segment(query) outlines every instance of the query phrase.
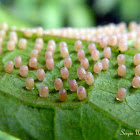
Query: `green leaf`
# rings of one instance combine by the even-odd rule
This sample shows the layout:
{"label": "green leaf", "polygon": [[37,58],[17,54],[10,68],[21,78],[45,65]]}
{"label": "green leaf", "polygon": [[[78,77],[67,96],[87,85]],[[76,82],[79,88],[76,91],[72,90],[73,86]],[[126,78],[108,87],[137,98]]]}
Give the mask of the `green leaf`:
{"label": "green leaf", "polygon": [[[66,39],[58,37],[46,36],[43,37],[45,44],[43,49],[39,57],[39,67],[45,66],[45,60],[44,56],[48,40],[53,39],[57,42],[57,48],[54,56],[55,64],[54,70],[50,71],[45,68],[46,76],[43,82],[38,81],[36,74],[36,70],[30,70],[28,77],[32,76],[35,80],[35,86],[34,90],[28,91],[25,87],[25,82],[26,78],[21,78],[19,75],[19,69],[14,69],[13,74],[6,74],[4,71],[4,66],[8,60],[14,61],[14,57],[20,55],[23,60],[23,64],[28,64],[29,56],[32,49],[33,49],[36,37],[35,35],[30,39],[28,39],[28,45],[26,50],[19,50],[17,46],[15,50],[11,52],[8,51],[6,46],[7,44],[8,36],[3,45],[3,52],[0,56],[0,130],[4,131],[22,139],[38,139],[43,140],[47,139],[68,140],[84,140],[99,139],[103,140],[108,139],[139,139],[139,136],[136,136],[135,131],[136,129],[140,129],[140,105],[139,101],[140,97],[140,89],[133,89],[131,83],[132,79],[134,75],[133,56],[135,53],[140,52],[140,50],[133,49],[133,41],[129,41],[129,49],[125,52],[127,71],[125,78],[119,78],[117,75],[117,63],[116,58],[119,52],[116,48],[112,48],[112,57],[110,61],[110,65],[109,70],[103,71],[99,74],[93,73],[95,80],[94,85],[88,86],[85,82],[78,79],[76,70],[81,66],[77,59],[77,55],[74,50],[74,39]],[[64,84],[64,88],[68,90],[68,99],[64,102],[60,102],[58,92],[54,90],[53,82],[55,78],[61,77],[60,72],[61,66],[63,68],[64,62],[60,55],[59,48],[59,42],[63,40],[67,42],[70,55],[73,61],[73,67],[69,70],[70,74],[69,80],[63,80]],[[73,78],[77,79],[79,87],[81,85],[85,86],[88,96],[84,101],[78,101],[76,93],[71,93],[69,88],[68,81]],[[116,93],[121,86],[127,89],[127,94],[126,98],[122,103],[115,100]],[[87,47],[90,42],[83,41],[83,48],[90,63],[89,71],[93,72],[94,63],[88,51]],[[50,93],[48,98],[41,98],[38,96],[40,87],[44,84],[48,86]],[[134,132],[133,136],[121,135],[124,130],[127,132]],[[103,57],[102,50],[98,44],[97,45],[101,55],[100,62]],[[24,37],[23,33],[18,31],[18,38]]]}
{"label": "green leaf", "polygon": [[24,21],[23,23],[23,21],[18,19],[14,16],[11,14],[12,13],[5,8],[1,7],[0,8],[0,23],[3,22],[7,22],[9,26],[24,27],[29,27],[30,25],[30,24]]}

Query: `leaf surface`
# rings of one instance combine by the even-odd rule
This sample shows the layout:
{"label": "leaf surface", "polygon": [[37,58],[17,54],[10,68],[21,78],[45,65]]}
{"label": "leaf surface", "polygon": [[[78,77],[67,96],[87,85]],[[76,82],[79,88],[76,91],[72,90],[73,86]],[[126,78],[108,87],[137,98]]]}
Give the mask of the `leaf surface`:
{"label": "leaf surface", "polygon": [[[8,51],[6,46],[7,44],[8,36],[3,45],[3,52],[0,56],[0,120],[0,129],[9,133],[22,139],[43,139],[72,140],[70,139],[77,140],[106,139],[139,139],[139,136],[136,136],[135,129],[140,129],[140,105],[139,101],[140,97],[140,89],[133,89],[131,83],[134,74],[133,55],[140,51],[133,49],[133,41],[129,41],[129,49],[125,52],[127,72],[125,77],[121,78],[117,76],[117,56],[119,52],[116,48],[112,48],[112,56],[109,69],[98,74],[93,73],[93,67],[95,63],[92,59],[87,48],[90,42],[83,41],[84,46],[83,47],[90,64],[88,71],[92,72],[95,78],[95,81],[93,85],[89,86],[84,81],[80,81],[77,76],[77,68],[81,67],[77,59],[77,55],[74,51],[74,39],[66,39],[58,37],[45,36],[43,37],[45,45],[39,57],[38,62],[39,62],[38,67],[43,67],[45,64],[45,52],[48,40],[53,39],[57,42],[57,48],[54,56],[55,64],[54,70],[50,71],[45,68],[46,76],[43,82],[38,81],[36,74],[36,70],[30,70],[28,76],[35,78],[35,86],[34,90],[28,91],[25,87],[25,82],[26,78],[21,78],[19,75],[19,69],[14,69],[13,74],[6,74],[4,71],[4,66],[9,60],[14,61],[15,56],[21,56],[23,60],[23,64],[27,66],[30,57],[30,53],[34,46],[36,37],[35,35],[30,39],[28,39],[28,45],[26,50],[21,50],[16,46],[15,50],[11,52]],[[66,41],[68,44],[68,48],[73,62],[73,66],[69,71],[70,75],[68,80],[63,80],[64,84],[64,88],[68,91],[68,99],[63,103],[59,101],[59,96],[58,92],[54,90],[54,82],[55,78],[61,77],[60,70],[64,65],[64,62],[60,55],[59,48],[59,41]],[[78,101],[76,93],[71,93],[69,88],[68,81],[73,78],[77,80],[79,86],[85,86],[88,96],[84,101]],[[115,101],[116,94],[119,88],[123,87],[127,89],[127,94],[126,99],[122,102]],[[43,99],[38,96],[41,85],[48,85],[50,93],[48,98]],[[134,136],[128,136],[120,135],[123,128],[128,132],[133,132]],[[103,57],[103,51],[97,43],[97,48],[99,49],[101,56],[99,62]],[[21,32],[18,32],[18,39],[24,36]]]}

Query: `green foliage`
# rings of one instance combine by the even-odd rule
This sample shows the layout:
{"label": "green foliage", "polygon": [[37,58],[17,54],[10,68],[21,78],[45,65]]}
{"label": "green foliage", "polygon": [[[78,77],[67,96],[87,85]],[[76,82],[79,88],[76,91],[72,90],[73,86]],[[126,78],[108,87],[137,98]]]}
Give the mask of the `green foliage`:
{"label": "green foliage", "polygon": [[[103,71],[99,74],[94,74],[95,82],[93,86],[87,86],[84,81],[79,81],[75,70],[80,67],[76,54],[73,47],[75,39],[65,39],[58,37],[53,37],[49,36],[43,37],[45,45],[39,57],[39,67],[45,66],[45,57],[44,59],[46,45],[49,39],[55,39],[57,46],[56,52],[54,57],[55,63],[55,67],[51,72],[45,68],[46,76],[45,80],[42,82],[38,82],[36,74],[36,70],[30,70],[28,77],[31,76],[35,79],[35,88],[31,91],[27,91],[25,87],[25,78],[21,78],[19,75],[19,70],[15,68],[13,74],[7,74],[3,72],[5,63],[10,60],[14,61],[14,57],[20,55],[23,59],[23,64],[28,64],[29,56],[34,44],[35,36],[28,40],[28,46],[26,50],[20,50],[17,48],[14,52],[9,52],[6,47],[8,37],[5,41],[3,47],[3,53],[0,57],[0,120],[0,129],[9,133],[22,139],[49,139],[68,140],[75,139],[73,140],[94,139],[138,139],[139,137],[135,135],[135,129],[140,129],[140,123],[139,119],[140,115],[139,93],[140,89],[133,89],[131,85],[131,81],[134,74],[133,72],[134,68],[132,61],[133,56],[137,51],[133,49],[133,41],[129,43],[129,49],[125,52],[127,71],[125,78],[119,78],[117,75],[117,63],[116,58],[119,53],[117,49],[112,49],[113,53],[110,62],[110,66],[108,71]],[[60,103],[58,93],[54,89],[53,83],[55,78],[61,77],[60,74],[60,70],[64,63],[59,52],[59,42],[63,40],[67,42],[70,55],[73,61],[73,65],[69,72],[70,72],[70,76],[67,80],[63,80],[64,84],[64,88],[68,90],[68,98],[66,102]],[[73,78],[77,79],[79,87],[81,85],[85,86],[89,97],[83,101],[78,101],[76,93],[71,93],[68,84],[68,80]],[[127,98],[121,103],[115,100],[115,98],[117,91],[121,87],[127,88]],[[50,93],[49,98],[43,99],[38,96],[40,86],[45,84],[49,86]],[[94,63],[87,49],[88,42],[83,41],[84,45],[83,49],[85,50],[87,59],[89,59],[90,65],[89,71],[93,72]],[[134,132],[134,136],[121,136],[121,132],[123,128],[128,132]],[[103,57],[102,50],[97,44],[97,47],[101,53],[100,62]],[[18,31],[18,38],[23,37],[22,33]]]}
{"label": "green foliage", "polygon": [[10,11],[6,11],[4,8],[0,7],[0,24],[2,22],[6,22],[10,25],[9,26],[24,27],[22,26],[27,27],[29,27],[29,24],[26,22],[24,22],[18,19],[11,14]]}
{"label": "green foliage", "polygon": [[45,28],[55,28],[62,27],[67,25],[68,26],[87,27],[93,25],[93,17],[90,16],[93,15],[89,10],[84,1],[76,0],[67,1],[63,0],[49,0],[45,1],[33,0],[26,0],[18,1],[20,0],[15,0],[14,6],[14,10],[12,9],[11,9],[14,13],[18,17],[23,20],[28,20],[28,21],[36,26],[41,25]]}

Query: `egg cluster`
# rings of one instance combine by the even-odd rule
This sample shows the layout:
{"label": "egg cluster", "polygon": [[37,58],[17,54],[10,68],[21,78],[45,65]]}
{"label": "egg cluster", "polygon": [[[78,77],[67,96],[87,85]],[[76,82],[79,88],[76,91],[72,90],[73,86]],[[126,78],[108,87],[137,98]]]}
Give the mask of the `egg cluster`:
{"label": "egg cluster", "polygon": [[[76,70],[79,80],[83,80],[88,85],[92,85],[94,82],[94,78],[93,74],[99,74],[102,70],[105,71],[109,69],[110,60],[112,56],[112,49],[119,50],[120,54],[117,56],[116,61],[118,65],[117,73],[119,77],[125,77],[127,69],[125,65],[125,57],[124,52],[129,49],[128,44],[128,40],[134,40],[134,49],[140,49],[140,25],[132,21],[129,25],[129,31],[128,31],[125,23],[121,23],[117,25],[111,24],[104,26],[100,26],[96,28],[79,29],[73,28],[54,29],[45,31],[42,27],[34,28],[23,28],[19,30],[24,34],[24,38],[18,38],[17,34],[16,29],[9,30],[7,23],[2,23],[0,33],[0,53],[2,53],[2,48],[3,42],[6,36],[7,32],[9,32],[9,39],[7,43],[7,51],[14,51],[17,44],[18,49],[25,50],[28,45],[28,38],[32,37],[35,33],[37,37],[34,44],[34,47],[30,54],[30,58],[27,65],[23,65],[21,56],[15,56],[14,62],[8,61],[5,65],[5,72],[9,74],[13,72],[14,68],[19,69],[19,73],[21,77],[27,77],[25,82],[25,86],[27,90],[34,90],[35,81],[32,77],[28,77],[28,73],[30,69],[34,70],[36,71],[36,75],[39,81],[43,81],[46,75],[44,69],[38,67],[38,59],[42,50],[45,46],[45,43],[42,37],[45,35],[52,35],[70,38],[73,38],[77,40],[73,46],[73,50],[77,53],[77,60],[80,64],[80,67]],[[54,81],[54,89],[59,92],[60,101],[65,101],[67,98],[67,90],[63,86],[63,81],[68,79],[70,74],[69,73],[69,69],[71,69],[73,65],[72,57],[71,59],[69,49],[67,42],[61,41],[59,45],[60,54],[64,62],[64,66],[60,70],[61,77],[56,78]],[[45,58],[45,67],[50,71],[54,69],[55,65],[54,57],[57,45],[55,40],[49,40],[47,44],[46,50],[44,58]],[[133,61],[134,65],[136,66],[134,72],[135,76],[132,80],[132,88],[140,88],[140,53],[134,54]],[[84,100],[87,96],[86,89],[82,86],[78,86],[76,79],[71,79],[68,81],[70,92],[77,92],[77,96],[79,100]],[[91,72],[88,71],[90,64],[88,58],[86,57],[86,53],[83,48],[82,39],[90,42],[88,46],[87,45],[88,52],[95,63],[93,67],[93,71]],[[49,93],[49,88],[46,84],[40,87],[39,96],[43,98],[48,97]],[[116,96],[116,100],[122,101],[125,97],[126,93],[126,89],[120,88]],[[102,50],[102,52],[99,51],[97,44],[99,44]],[[103,58],[100,62],[101,54],[103,54]]]}

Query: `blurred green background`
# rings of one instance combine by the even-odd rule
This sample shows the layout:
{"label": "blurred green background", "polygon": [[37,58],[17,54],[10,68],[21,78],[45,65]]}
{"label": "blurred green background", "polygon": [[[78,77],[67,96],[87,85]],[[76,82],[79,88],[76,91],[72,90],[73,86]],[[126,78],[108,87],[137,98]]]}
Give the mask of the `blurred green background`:
{"label": "blurred green background", "polygon": [[[15,25],[19,27],[26,26],[26,27],[31,26],[29,27],[38,26],[43,26],[44,29],[54,28],[67,27],[71,26],[72,27],[89,27],[98,25],[102,25],[110,23],[118,23],[124,20],[127,24],[131,21],[135,21],[139,22],[140,20],[140,11],[139,13],[140,5],[140,0],[0,0],[0,22],[4,21],[8,22],[9,25]],[[0,140],[13,140],[17,138],[15,138],[3,132],[0,132]]]}
{"label": "blurred green background", "polygon": [[[36,26],[42,26],[46,29],[51,28],[55,28],[71,26],[74,27],[88,27],[96,25],[103,25],[111,22],[116,23],[118,23],[122,21],[128,22],[134,20],[139,22],[140,16],[140,11],[139,13],[140,5],[140,0],[0,0],[0,3],[1,7],[12,15],[17,19],[24,22],[24,23],[28,23],[25,25]],[[0,17],[2,17],[2,12],[0,12]],[[13,23],[16,22],[14,19]]]}

